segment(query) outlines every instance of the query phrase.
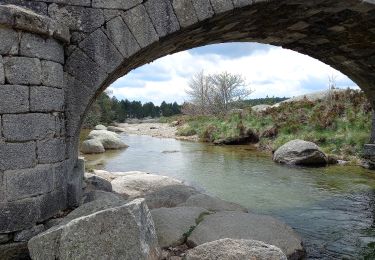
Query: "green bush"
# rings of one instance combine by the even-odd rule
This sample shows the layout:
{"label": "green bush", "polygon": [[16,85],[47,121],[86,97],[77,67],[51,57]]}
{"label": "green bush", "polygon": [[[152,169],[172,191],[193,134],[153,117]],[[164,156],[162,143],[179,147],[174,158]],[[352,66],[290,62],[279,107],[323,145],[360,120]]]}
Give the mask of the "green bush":
{"label": "green bush", "polygon": [[197,131],[193,128],[189,126],[185,127],[182,127],[178,129],[176,134],[179,136],[192,136],[197,134]]}

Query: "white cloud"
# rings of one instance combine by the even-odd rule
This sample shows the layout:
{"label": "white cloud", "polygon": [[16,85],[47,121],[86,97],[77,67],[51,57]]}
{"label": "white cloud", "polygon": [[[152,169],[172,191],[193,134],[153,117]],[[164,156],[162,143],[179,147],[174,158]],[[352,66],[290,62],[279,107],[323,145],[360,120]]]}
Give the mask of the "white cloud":
{"label": "white cloud", "polygon": [[[246,78],[254,92],[251,97],[280,96],[294,96],[307,93],[316,90],[328,87],[328,77],[333,74],[336,78],[337,82],[345,87],[354,85],[345,75],[344,75],[330,67],[308,56],[277,47],[273,47],[266,51],[255,52],[251,55],[233,59],[223,58],[219,55],[213,54],[194,55],[188,51],[184,51],[173,55],[169,55],[144,66],[141,73],[134,71],[130,74],[122,78],[111,87],[114,94],[120,98],[125,98],[145,101],[151,101],[158,104],[165,100],[169,102],[176,101],[180,103],[186,99],[185,91],[188,87],[188,82],[190,77],[197,72],[203,70],[207,73],[217,73],[223,71],[227,71],[233,73],[240,73]],[[158,77],[155,73],[163,73],[162,77]]]}

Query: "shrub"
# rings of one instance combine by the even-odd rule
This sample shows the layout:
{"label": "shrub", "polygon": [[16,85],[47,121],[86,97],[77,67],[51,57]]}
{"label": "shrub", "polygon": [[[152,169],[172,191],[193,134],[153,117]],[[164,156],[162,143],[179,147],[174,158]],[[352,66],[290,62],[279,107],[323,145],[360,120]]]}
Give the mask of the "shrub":
{"label": "shrub", "polygon": [[189,126],[185,126],[187,127],[183,127],[179,128],[176,134],[179,136],[192,136],[197,134],[197,131],[193,128]]}

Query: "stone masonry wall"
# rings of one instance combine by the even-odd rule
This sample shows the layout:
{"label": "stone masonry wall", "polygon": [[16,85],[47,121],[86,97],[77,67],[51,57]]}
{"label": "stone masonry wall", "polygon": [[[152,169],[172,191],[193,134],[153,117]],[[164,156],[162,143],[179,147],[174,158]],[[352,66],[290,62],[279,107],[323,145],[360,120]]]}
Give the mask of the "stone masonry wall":
{"label": "stone masonry wall", "polygon": [[65,120],[65,86],[63,67],[65,61],[64,52],[64,46],[67,42],[66,34],[68,30],[56,25],[53,21],[22,10],[0,7],[0,244],[14,240],[14,242],[0,247],[0,259],[3,255],[2,250],[8,251],[17,248],[24,247],[25,241],[24,232],[35,230],[35,225],[50,218],[60,211],[66,209],[68,205],[67,195],[69,178],[67,176],[69,161],[66,151]]}

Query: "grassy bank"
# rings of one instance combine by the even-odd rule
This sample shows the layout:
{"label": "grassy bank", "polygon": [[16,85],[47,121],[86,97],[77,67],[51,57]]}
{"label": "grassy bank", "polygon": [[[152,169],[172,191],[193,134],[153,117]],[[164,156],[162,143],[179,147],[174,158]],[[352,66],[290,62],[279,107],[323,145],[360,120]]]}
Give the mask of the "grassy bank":
{"label": "grassy bank", "polygon": [[344,160],[352,160],[361,156],[363,147],[369,140],[371,125],[371,107],[366,98],[363,92],[348,90],[347,91],[333,94],[326,99],[314,102],[306,100],[290,103],[283,103],[278,107],[271,108],[263,112],[257,113],[248,108],[241,112],[228,114],[221,116],[183,116],[170,118],[166,121],[172,121],[179,120],[181,126],[177,134],[185,136],[197,134],[202,141],[209,142],[213,142],[219,139],[237,137],[250,129],[257,134],[260,138],[258,145],[261,149],[272,151],[289,141],[295,139],[301,139],[314,142],[320,146],[325,153],[335,155]]}

